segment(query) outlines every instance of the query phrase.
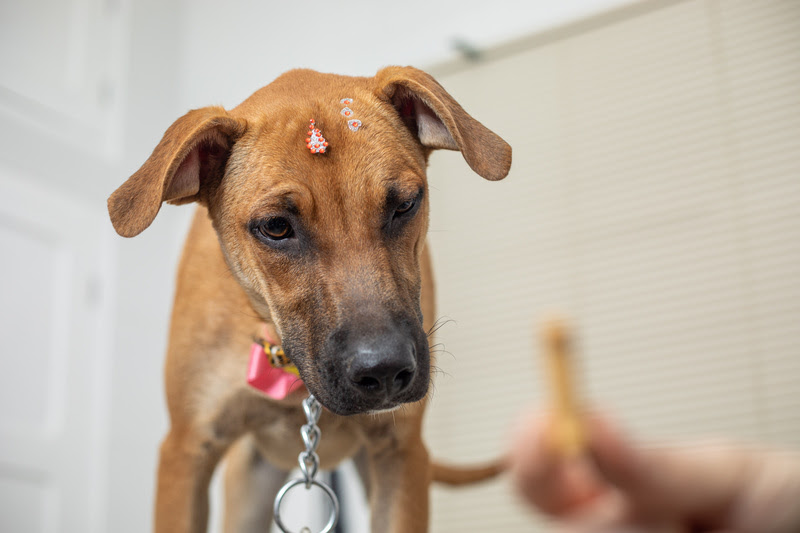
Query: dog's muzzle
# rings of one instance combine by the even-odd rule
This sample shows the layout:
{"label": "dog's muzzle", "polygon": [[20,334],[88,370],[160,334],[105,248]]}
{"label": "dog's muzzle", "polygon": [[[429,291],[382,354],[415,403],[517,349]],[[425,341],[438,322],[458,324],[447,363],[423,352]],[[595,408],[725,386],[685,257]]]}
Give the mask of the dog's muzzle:
{"label": "dog's muzzle", "polygon": [[334,333],[328,340],[323,361],[319,361],[321,390],[312,392],[328,409],[339,414],[346,415],[391,409],[401,404],[420,400],[427,393],[430,373],[427,337],[420,327],[407,326],[403,325],[377,328],[341,329]]}

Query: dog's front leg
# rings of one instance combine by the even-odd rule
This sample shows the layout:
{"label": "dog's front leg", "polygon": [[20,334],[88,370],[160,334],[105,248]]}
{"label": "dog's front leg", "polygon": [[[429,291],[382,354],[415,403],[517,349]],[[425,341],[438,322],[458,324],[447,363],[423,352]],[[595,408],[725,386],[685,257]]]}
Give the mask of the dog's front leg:
{"label": "dog's front leg", "polygon": [[416,437],[412,441],[390,446],[370,453],[370,485],[371,529],[372,533],[424,533],[428,531],[430,469],[428,453],[420,437]]}
{"label": "dog's front leg", "polygon": [[173,427],[161,445],[158,475],[155,521],[155,533],[205,533],[208,519],[208,487],[215,467],[228,445],[211,438],[203,438],[202,434],[196,431],[188,430],[181,431]]}
{"label": "dog's front leg", "polygon": [[288,471],[275,466],[268,462],[257,448],[252,436],[245,436],[235,443],[225,457],[225,503],[223,532],[228,533],[264,533],[270,530],[273,518],[273,505],[275,497],[288,476]]}

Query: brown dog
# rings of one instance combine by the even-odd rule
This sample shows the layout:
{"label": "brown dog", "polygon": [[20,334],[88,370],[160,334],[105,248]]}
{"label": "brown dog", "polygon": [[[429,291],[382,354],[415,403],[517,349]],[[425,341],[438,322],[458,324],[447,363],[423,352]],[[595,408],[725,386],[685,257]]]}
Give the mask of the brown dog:
{"label": "brown dog", "polygon": [[[321,420],[320,467],[329,468],[361,451],[367,465],[373,532],[411,533],[428,531],[428,485],[434,476],[449,481],[468,480],[431,464],[420,434],[432,362],[428,337],[435,315],[429,257],[425,245],[429,208],[426,166],[432,148],[459,150],[472,169],[487,180],[503,179],[511,166],[511,147],[467,114],[432,77],[414,68],[389,67],[372,78],[345,77],[300,70],[285,74],[229,112],[217,106],[190,111],[169,128],[149,159],[108,200],[110,216],[117,233],[132,238],[150,225],[163,203],[200,203],[180,263],[166,367],[166,385],[171,427],[161,447],[155,525],[157,533],[205,532],[208,510],[207,489],[214,467],[237,440],[228,464],[226,526],[229,531],[265,531],[271,516],[271,500],[302,448],[298,430],[305,421],[300,404],[305,390],[280,401],[269,399],[246,384],[249,347],[265,322],[299,370],[304,384],[325,407]],[[312,153],[305,143],[311,118],[329,143],[325,153]],[[349,116],[361,123],[349,127]]]}

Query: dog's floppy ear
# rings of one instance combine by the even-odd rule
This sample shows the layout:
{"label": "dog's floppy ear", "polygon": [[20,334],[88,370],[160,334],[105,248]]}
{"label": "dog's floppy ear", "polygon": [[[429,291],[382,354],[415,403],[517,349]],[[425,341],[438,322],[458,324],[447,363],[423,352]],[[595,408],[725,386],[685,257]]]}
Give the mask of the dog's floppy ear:
{"label": "dog's floppy ear", "polygon": [[412,67],[387,67],[378,72],[376,78],[380,93],[391,101],[406,124],[417,136],[423,146],[461,151],[465,160],[476,173],[488,180],[501,180],[508,174],[511,162],[511,147],[504,141],[469,115],[430,75]]}
{"label": "dog's floppy ear", "polygon": [[207,107],[191,111],[177,120],[169,127],[149,158],[142,167],[108,198],[108,209],[113,226],[121,236],[130,237],[137,235],[150,225],[165,201],[176,204],[180,204],[196,200],[202,184],[211,174],[222,170],[232,145],[246,130],[246,121],[230,116],[222,107]]}

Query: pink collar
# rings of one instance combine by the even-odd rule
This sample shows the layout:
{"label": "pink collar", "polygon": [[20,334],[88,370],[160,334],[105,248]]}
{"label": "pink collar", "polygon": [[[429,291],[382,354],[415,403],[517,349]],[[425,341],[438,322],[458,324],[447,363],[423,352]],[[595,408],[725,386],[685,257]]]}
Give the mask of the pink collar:
{"label": "pink collar", "polygon": [[258,340],[251,345],[247,379],[248,384],[273,399],[280,400],[284,399],[292,392],[302,390],[304,385],[297,369],[286,357],[281,347],[271,339],[265,323],[261,328],[265,340]]}

